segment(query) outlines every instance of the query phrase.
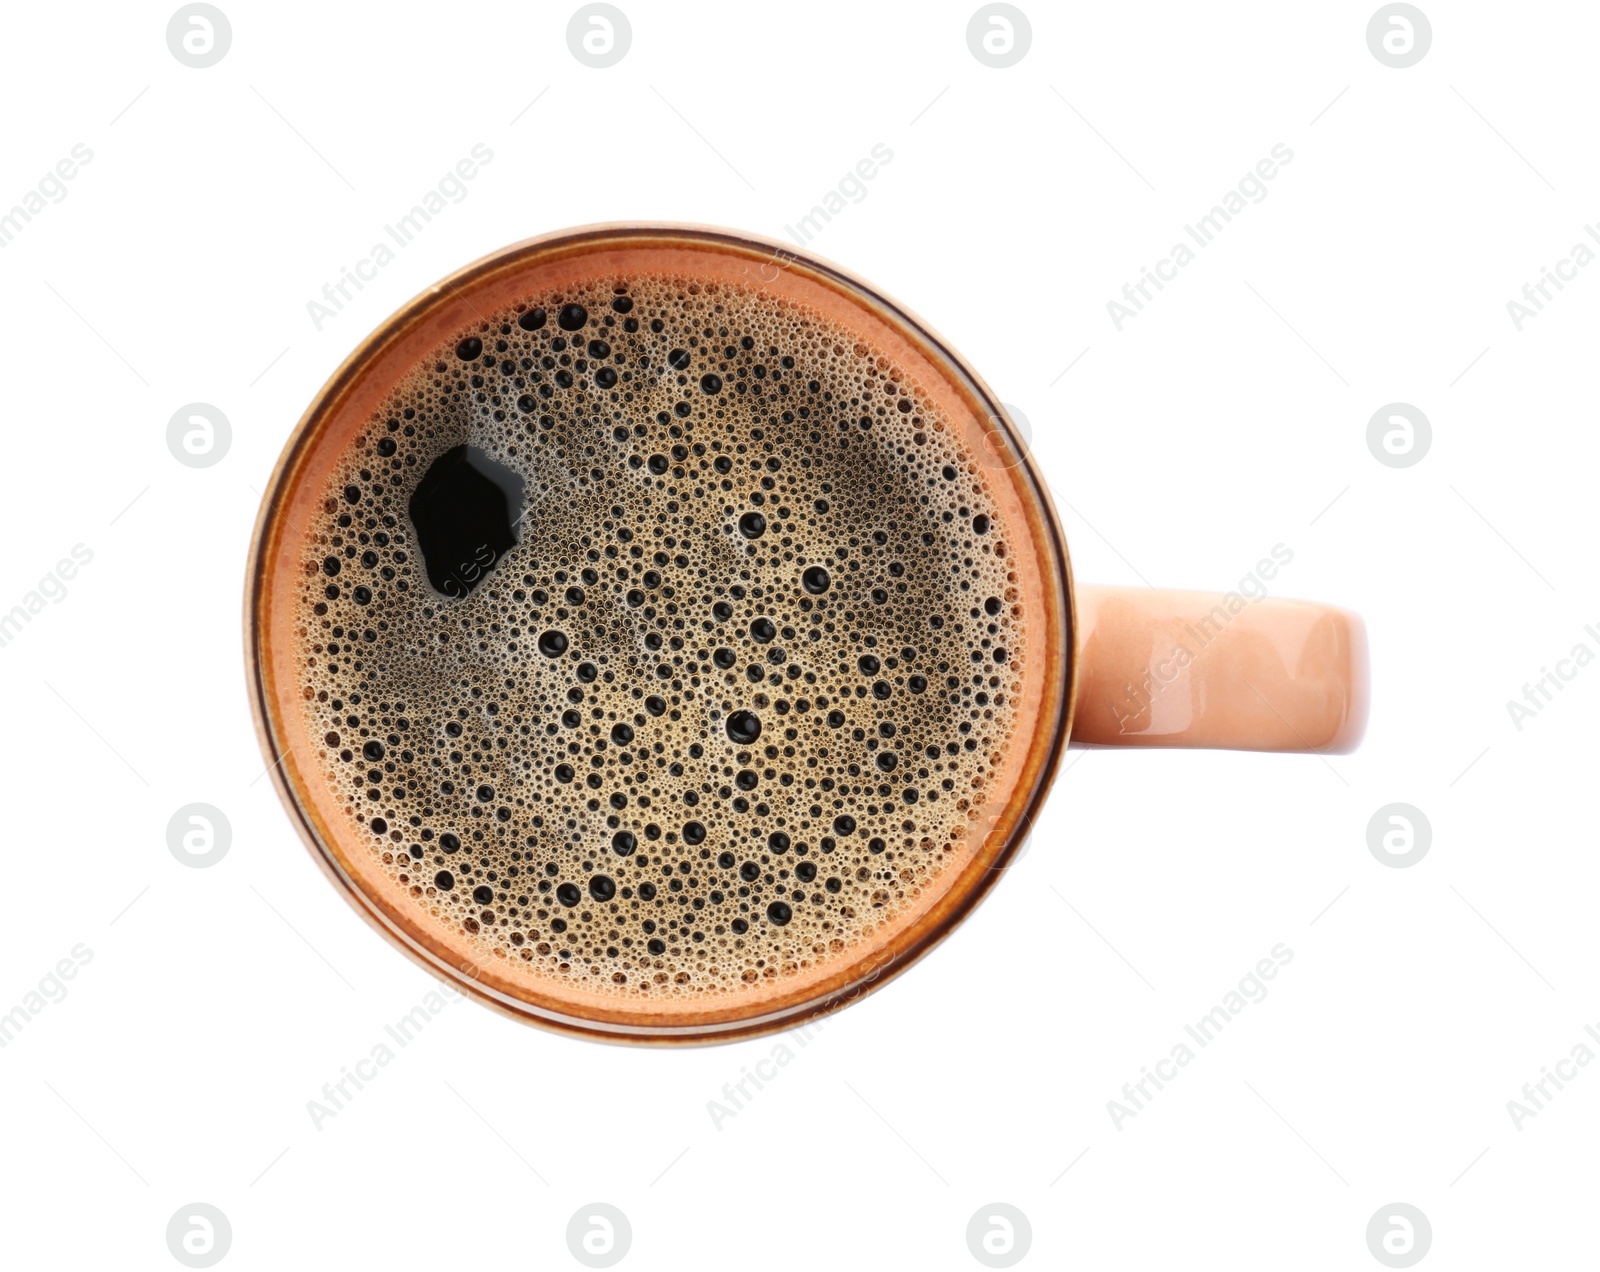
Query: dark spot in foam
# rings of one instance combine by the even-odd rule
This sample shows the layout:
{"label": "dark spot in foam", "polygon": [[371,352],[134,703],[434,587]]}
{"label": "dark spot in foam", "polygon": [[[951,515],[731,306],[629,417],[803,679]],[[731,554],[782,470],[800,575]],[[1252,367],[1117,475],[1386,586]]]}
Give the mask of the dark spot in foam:
{"label": "dark spot in foam", "polygon": [[456,446],[445,452],[429,468],[408,503],[429,582],[436,592],[455,598],[464,597],[483,581],[502,557],[516,543],[515,522],[522,514],[524,478],[476,447]]}

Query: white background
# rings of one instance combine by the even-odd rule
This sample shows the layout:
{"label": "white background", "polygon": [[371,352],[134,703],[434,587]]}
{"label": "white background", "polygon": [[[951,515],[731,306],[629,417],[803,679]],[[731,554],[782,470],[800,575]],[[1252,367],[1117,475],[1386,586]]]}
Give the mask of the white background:
{"label": "white background", "polygon": [[[567,50],[568,6],[224,2],[234,42],[218,66],[190,70],[167,51],[165,5],[12,6],[0,48],[0,210],[82,142],[94,159],[0,254],[4,380],[0,612],[19,602],[79,542],[94,558],[1,652],[7,915],[0,927],[0,1013],[12,1009],[79,942],[93,959],[0,1053],[0,1218],[8,1267],[168,1268],[167,1219],[194,1200],[221,1207],[234,1229],[226,1266],[574,1267],[563,1233],[580,1204],[609,1201],[632,1221],[630,1266],[975,1268],[964,1230],[980,1205],[1007,1201],[1031,1219],[1030,1267],[1368,1268],[1367,1220],[1394,1201],[1419,1206],[1434,1228],[1426,1267],[1557,1267],[1591,1260],[1599,1064],[1518,1129],[1505,1107],[1598,1023],[1594,767],[1600,667],[1587,668],[1519,732],[1504,706],[1600,624],[1593,523],[1597,263],[1517,332],[1505,306],[1600,221],[1594,7],[1425,3],[1434,45],[1417,66],[1390,70],[1368,52],[1366,3],[1026,7],[1033,47],[1012,69],[980,65],[964,39],[973,4],[625,2],[634,43],[618,66],[590,70]],[[1367,618],[1375,697],[1366,745],[1348,757],[1072,751],[1025,859],[945,946],[882,992],[834,1017],[744,1111],[715,1128],[706,1105],[775,1043],[647,1052],[554,1037],[458,1002],[320,1131],[305,1107],[433,988],[325,884],[261,775],[242,675],[239,592],[258,493],[299,415],[346,353],[392,310],[446,272],[521,237],[583,222],[637,218],[714,222],[778,237],[880,141],[894,158],[811,245],[920,312],[1028,419],[1083,581],[1229,589],[1279,542],[1295,553],[1273,594],[1339,602]],[[1139,317],[1117,332],[1105,306],[1280,141],[1294,161]],[[1120,1130],[1106,1108],[1279,941],[1295,954],[1260,1001]],[[454,203],[319,332],[305,306],[480,141],[495,157]],[[232,420],[232,450],[211,469],[182,467],[164,443],[171,413],[201,400]],[[222,808],[234,837],[220,865],[192,870],[167,851],[167,819],[193,800]],[[1392,470],[1366,449],[1368,417],[1395,400],[1423,410],[1435,437],[1422,463]],[[1368,818],[1394,800],[1425,811],[1434,843],[1418,866],[1388,869],[1367,850]]]}

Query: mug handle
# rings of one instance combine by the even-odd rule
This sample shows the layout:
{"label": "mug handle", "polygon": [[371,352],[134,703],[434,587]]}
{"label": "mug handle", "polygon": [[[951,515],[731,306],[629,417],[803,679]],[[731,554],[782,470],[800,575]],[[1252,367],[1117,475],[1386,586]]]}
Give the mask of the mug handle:
{"label": "mug handle", "polygon": [[1156,746],[1340,753],[1355,749],[1365,728],[1368,701],[1368,666],[1365,628],[1359,616],[1335,607],[1304,601],[1199,592],[1115,587],[1081,587],[1075,590],[1078,687],[1070,741],[1079,746]]}

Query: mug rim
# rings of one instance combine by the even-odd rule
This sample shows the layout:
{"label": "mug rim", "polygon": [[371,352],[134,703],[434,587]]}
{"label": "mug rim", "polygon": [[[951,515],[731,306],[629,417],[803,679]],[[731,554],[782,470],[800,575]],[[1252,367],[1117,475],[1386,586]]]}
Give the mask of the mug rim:
{"label": "mug rim", "polygon": [[[257,737],[280,800],[309,852],[355,910],[409,958],[454,988],[515,1019],[557,1032],[610,1042],[659,1045],[726,1042],[792,1029],[837,1010],[892,980],[942,942],[988,893],[1029,835],[1069,739],[1078,686],[1074,584],[1066,542],[1044,481],[1027,446],[1019,444],[1002,402],[953,347],[911,311],[860,277],[812,252],[754,234],[698,224],[661,222],[608,222],[569,228],[521,240],[467,264],[404,303],[356,345],[315,395],[288,437],[262,499],[252,534],[245,584],[243,623],[246,676]],[[472,962],[452,964],[443,941],[403,914],[389,912],[341,862],[311,798],[290,778],[276,695],[269,685],[270,642],[262,626],[263,596],[270,586],[272,548],[284,529],[281,512],[299,465],[325,422],[337,416],[342,397],[386,348],[461,289],[550,260],[611,246],[638,247],[652,242],[755,256],[780,269],[797,268],[881,320],[933,364],[1007,447],[1003,476],[1022,506],[1042,580],[1046,624],[1056,632],[1041,643],[1046,664],[1041,683],[1046,698],[1026,741],[1027,753],[1014,785],[989,803],[1005,802],[965,863],[948,863],[959,874],[927,910],[886,941],[864,940],[850,964],[790,1002],[781,996],[752,1014],[734,1000],[724,1007],[708,1005],[709,1020],[666,1026],[597,1018],[548,1003],[538,1003],[480,980],[484,968]]]}

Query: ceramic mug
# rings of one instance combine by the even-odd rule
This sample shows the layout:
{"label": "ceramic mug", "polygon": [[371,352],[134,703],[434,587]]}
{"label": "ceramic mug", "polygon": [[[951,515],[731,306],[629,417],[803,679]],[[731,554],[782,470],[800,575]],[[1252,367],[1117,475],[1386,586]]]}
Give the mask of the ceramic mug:
{"label": "ceramic mug", "polygon": [[[407,955],[457,988],[518,1019],[592,1038],[645,1043],[715,1042],[790,1028],[853,1001],[907,969],[953,929],[997,880],[1029,833],[1065,745],[1217,747],[1266,751],[1342,752],[1358,742],[1366,711],[1366,648],[1361,620],[1332,606],[1266,597],[1264,584],[1281,562],[1263,559],[1241,592],[1207,593],[1077,586],[1045,482],[998,399],[952,348],[914,315],[858,278],[810,253],[751,235],[700,226],[613,223],[564,231],[519,243],[467,266],[408,303],[361,343],[323,388],[294,431],[271,479],[258,517],[246,580],[245,645],[252,707],[265,759],[290,817],[324,871],[358,912]],[[855,333],[940,408],[982,470],[1008,532],[1027,648],[1013,734],[985,804],[970,811],[962,849],[900,914],[842,952],[738,994],[635,1003],[584,991],[496,953],[425,915],[358,842],[315,763],[301,700],[308,693],[295,662],[294,601],[306,555],[304,543],[333,466],[393,385],[432,350],[525,296],[555,294],[591,281],[689,274],[801,308]]]}

